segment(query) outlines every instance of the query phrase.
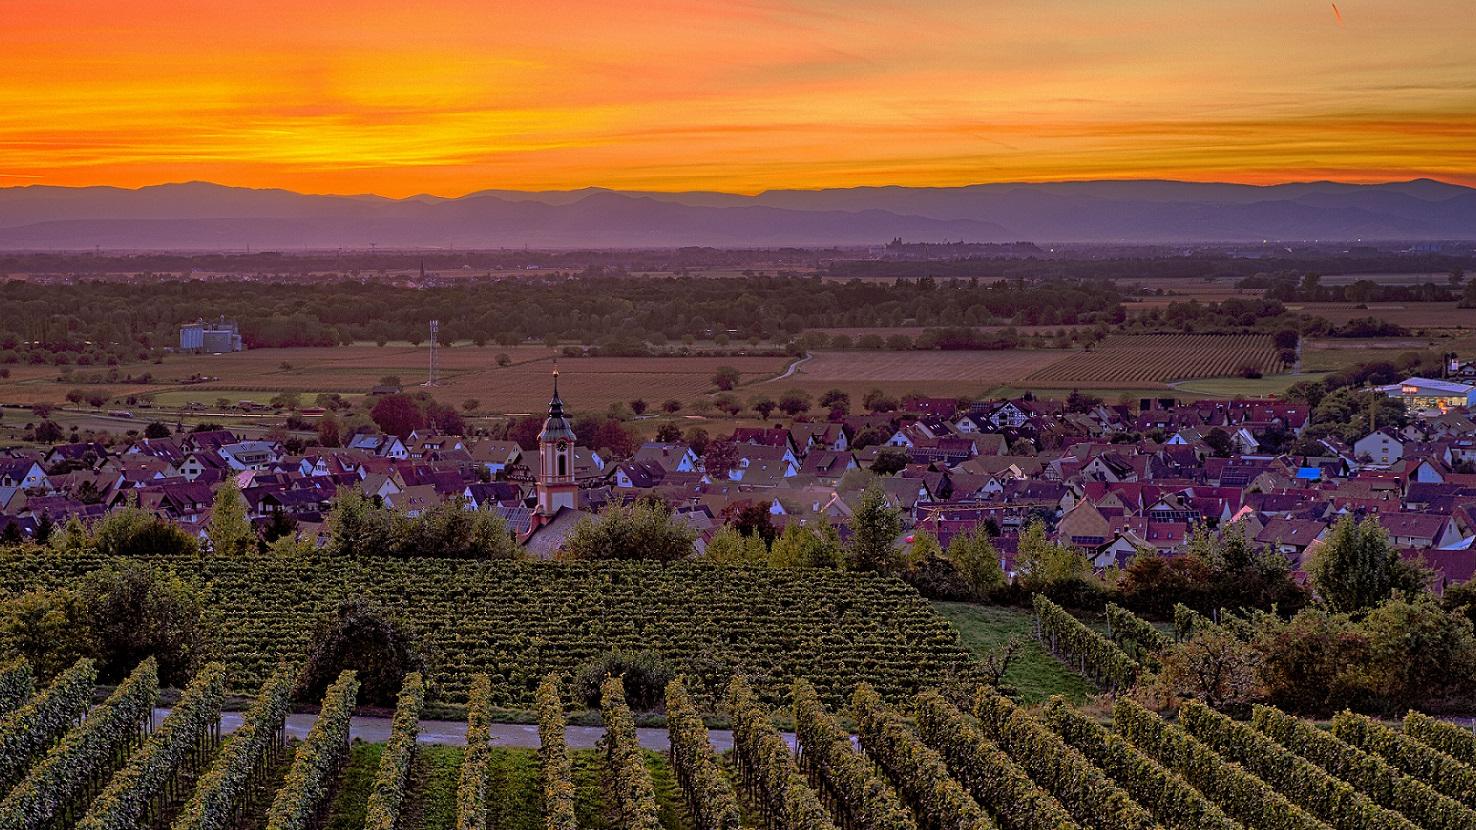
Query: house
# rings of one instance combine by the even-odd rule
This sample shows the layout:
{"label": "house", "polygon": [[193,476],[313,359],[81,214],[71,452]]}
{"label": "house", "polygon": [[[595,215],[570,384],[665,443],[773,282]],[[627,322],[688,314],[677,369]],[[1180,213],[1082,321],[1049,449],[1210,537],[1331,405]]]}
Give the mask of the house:
{"label": "house", "polygon": [[675,442],[646,442],[632,455],[631,460],[638,462],[654,461],[660,464],[663,470],[670,472],[695,472],[699,470],[700,460],[695,451],[685,443]]}
{"label": "house", "polygon": [[281,446],[274,442],[254,440],[237,442],[220,446],[215,452],[234,470],[266,470],[281,456]]}
{"label": "house", "polygon": [[467,447],[473,460],[483,466],[493,476],[520,462],[523,452],[522,448],[516,441],[505,441],[483,440],[472,444]]}
{"label": "house", "polygon": [[859,468],[854,455],[847,451],[836,451],[816,449],[809,452],[799,470],[800,476],[813,476],[817,481],[831,485],[837,484],[847,471]]}
{"label": "house", "polygon": [[1287,556],[1295,563],[1300,563],[1303,554],[1309,546],[1318,541],[1325,535],[1328,526],[1320,521],[1304,519],[1271,518],[1254,538],[1255,542],[1269,546],[1276,551]]}
{"label": "house", "polygon": [[42,491],[50,489],[46,471],[37,461],[26,458],[0,458],[0,487],[13,487],[21,490]]}
{"label": "house", "polygon": [[400,438],[390,435],[380,435],[360,434],[353,436],[349,443],[349,448],[361,450],[378,457],[403,460],[411,457],[408,449]]}
{"label": "house", "polygon": [[1435,514],[1407,512],[1380,512],[1377,517],[1380,524],[1388,534],[1392,543],[1397,547],[1421,549],[1426,548],[1440,548],[1455,544],[1461,539],[1461,534],[1449,517]]}
{"label": "house", "polygon": [[1403,456],[1406,439],[1399,435],[1397,431],[1387,426],[1367,434],[1353,443],[1354,458],[1382,465],[1397,463]]}

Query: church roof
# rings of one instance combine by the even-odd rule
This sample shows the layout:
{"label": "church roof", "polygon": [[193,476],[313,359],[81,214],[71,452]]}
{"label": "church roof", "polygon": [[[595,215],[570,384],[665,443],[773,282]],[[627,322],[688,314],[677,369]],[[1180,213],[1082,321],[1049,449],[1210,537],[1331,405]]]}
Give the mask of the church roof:
{"label": "church roof", "polygon": [[563,404],[558,391],[558,381],[559,373],[556,364],[553,373],[553,391],[548,410],[548,415],[539,438],[540,442],[549,443],[563,440],[573,443],[576,437],[571,425],[563,410]]}

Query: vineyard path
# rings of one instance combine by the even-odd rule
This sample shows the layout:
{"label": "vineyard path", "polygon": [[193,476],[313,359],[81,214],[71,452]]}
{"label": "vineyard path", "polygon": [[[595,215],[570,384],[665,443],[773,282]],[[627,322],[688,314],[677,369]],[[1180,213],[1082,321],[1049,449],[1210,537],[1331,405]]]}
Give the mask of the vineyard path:
{"label": "vineyard path", "polygon": [[[419,725],[418,743],[442,745],[464,746],[466,742],[466,723],[462,721],[422,720]],[[492,745],[504,747],[537,749],[540,743],[536,724],[492,724]],[[383,743],[389,739],[392,722],[390,718],[356,716],[351,720],[350,737],[371,743]],[[593,749],[605,732],[602,727],[570,725],[566,729],[566,740],[570,749]],[[669,747],[667,730],[663,728],[637,728],[638,738],[643,748],[665,752]],[[303,739],[316,720],[316,715],[294,714],[288,717],[286,731],[289,738]],[[733,748],[732,732],[728,730],[709,730],[709,740],[716,751],[723,752]],[[240,712],[226,712],[221,715],[222,733],[227,734],[240,727],[244,716]],[[167,708],[155,708],[153,717],[156,728],[170,712]],[[793,750],[795,744],[794,734],[785,732],[783,736]]]}

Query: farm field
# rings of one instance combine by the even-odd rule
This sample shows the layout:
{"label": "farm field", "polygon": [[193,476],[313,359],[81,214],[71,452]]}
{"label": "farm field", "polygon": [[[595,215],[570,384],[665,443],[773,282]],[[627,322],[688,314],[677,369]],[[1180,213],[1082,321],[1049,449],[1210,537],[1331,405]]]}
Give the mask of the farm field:
{"label": "farm field", "polygon": [[1241,367],[1249,366],[1269,375],[1283,368],[1271,337],[1263,335],[1112,335],[1091,351],[1082,351],[1031,373],[1025,380],[1044,384],[1065,382],[1086,389],[1108,389],[1141,384],[1165,383],[1175,380],[1234,376]]}
{"label": "farm field", "polygon": [[[710,703],[724,677],[739,665],[752,674],[760,694],[775,697],[796,674],[815,675],[828,699],[845,694],[838,678],[864,679],[888,693],[908,693],[952,673],[967,672],[972,660],[955,630],[910,587],[897,579],[827,571],[722,568],[705,564],[478,562],[427,558],[351,560],[324,557],[287,563],[267,555],[238,558],[150,559],[210,585],[212,603],[226,619],[221,647],[234,690],[258,686],[281,658],[303,652],[316,625],[349,598],[364,599],[399,617],[427,639],[428,650],[440,659],[427,678],[436,701],[465,701],[471,674],[485,672],[499,678],[491,693],[497,706],[526,706],[539,680],[550,671],[571,671],[611,651],[654,650],[689,675],[693,694]],[[0,598],[34,588],[69,584],[108,560],[12,552],[0,553]]]}
{"label": "farm field", "polygon": [[[791,743],[773,724],[779,709],[762,703],[740,677],[729,684],[723,698],[733,720],[732,751],[717,752],[681,683],[665,688],[670,754],[641,749],[623,684],[607,679],[600,706],[607,733],[597,749],[570,751],[564,738],[570,697],[553,675],[540,684],[538,750],[488,746],[486,700],[479,697],[468,712],[468,747],[417,746],[416,725],[423,698],[419,675],[407,676],[389,742],[368,744],[349,740],[359,680],[348,670],[324,693],[317,721],[302,741],[281,741],[288,684],[281,674],[263,687],[241,731],[222,745],[213,729],[220,715],[222,675],[218,664],[202,669],[158,731],[142,730],[158,687],[152,659],[141,664],[80,723],[94,690],[95,669],[84,659],[39,689],[23,663],[5,666],[14,713],[0,721],[12,742],[0,787],[0,821],[14,827],[130,827],[360,830],[365,827],[435,830],[490,827],[500,830],[679,830],[876,827],[917,828],[1171,828],[1175,830],[1409,830],[1469,827],[1476,818],[1476,799],[1467,788],[1475,775],[1476,737],[1463,728],[1412,712],[1397,726],[1343,713],[1326,729],[1267,706],[1255,706],[1250,720],[1235,720],[1191,699],[1165,717],[1124,696],[1113,702],[1106,721],[1057,697],[1042,707],[1023,707],[984,685],[951,699],[929,688],[915,695],[881,696],[863,682],[841,702],[827,706],[805,680],[796,680],[786,695],[796,729]],[[803,817],[803,822],[775,823],[774,815]]]}
{"label": "farm field", "polygon": [[[297,392],[307,397],[327,391],[349,396],[366,394],[384,376],[395,375],[409,388],[425,380],[429,347],[355,345],[339,347],[268,349],[216,355],[168,355],[161,364],[134,364],[121,369],[126,374],[152,373],[155,383],[86,385],[58,381],[57,367],[16,367],[10,378],[0,379],[0,403],[60,403],[74,386],[119,395],[134,394],[157,400],[162,406],[180,406],[193,402],[212,407],[217,398],[248,399],[263,403],[280,392]],[[672,397],[687,403],[713,390],[710,379],[717,366],[729,365],[739,370],[746,384],[781,373],[789,361],[786,357],[695,357],[567,358],[561,362],[561,391],[581,411],[602,410],[611,403],[643,397],[655,404]],[[547,402],[554,351],[546,347],[459,346],[440,350],[441,385],[428,391],[452,405],[473,397],[493,412],[538,412]],[[504,368],[496,365],[497,354],[507,354],[512,364]],[[213,379],[205,383],[188,384],[183,381],[197,375]],[[97,368],[79,367],[81,374]]]}
{"label": "farm field", "polygon": [[1470,331],[1476,328],[1476,308],[1458,308],[1456,303],[1411,303],[1287,303],[1287,309],[1325,318],[1336,325],[1355,319],[1372,317],[1406,327],[1413,331]]}
{"label": "farm field", "polygon": [[776,395],[795,388],[816,397],[831,389],[839,389],[850,395],[853,407],[857,406],[868,391],[877,389],[897,399],[909,394],[948,396],[986,395],[992,390],[1020,381],[1030,373],[1072,353],[1067,351],[1044,350],[878,352],[848,351],[814,351],[810,359],[797,364],[793,376],[759,382],[746,389],[751,394]]}

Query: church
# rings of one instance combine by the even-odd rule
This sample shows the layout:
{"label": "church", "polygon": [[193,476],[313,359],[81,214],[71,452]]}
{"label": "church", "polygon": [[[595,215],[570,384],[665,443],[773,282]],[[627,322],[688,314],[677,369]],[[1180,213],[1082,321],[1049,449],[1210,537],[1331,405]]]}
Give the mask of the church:
{"label": "church", "polygon": [[528,532],[520,541],[530,554],[539,558],[552,558],[581,519],[594,515],[581,509],[580,491],[574,472],[575,449],[577,437],[565,412],[558,388],[559,371],[556,362],[553,373],[553,390],[546,419],[539,435],[539,454],[536,481],[536,504]]}

